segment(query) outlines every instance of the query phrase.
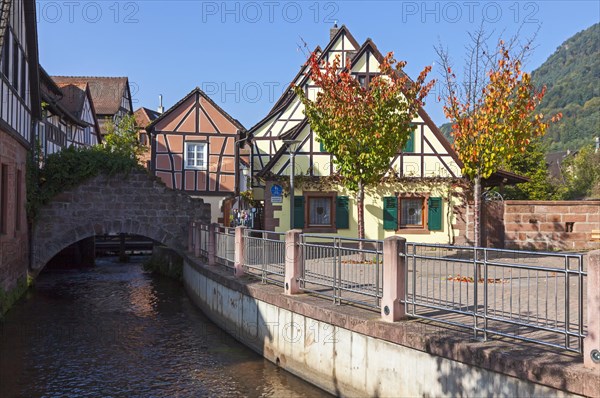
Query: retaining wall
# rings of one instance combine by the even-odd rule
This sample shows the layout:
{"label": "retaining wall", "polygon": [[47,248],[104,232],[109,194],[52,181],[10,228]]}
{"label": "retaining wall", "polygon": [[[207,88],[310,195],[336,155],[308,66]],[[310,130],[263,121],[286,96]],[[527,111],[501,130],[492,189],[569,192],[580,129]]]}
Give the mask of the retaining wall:
{"label": "retaining wall", "polygon": [[206,315],[241,342],[288,371],[336,395],[361,396],[600,396],[600,375],[594,370],[584,368],[580,359],[548,352],[535,347],[497,342],[471,342],[467,333],[413,321],[390,323],[381,321],[378,313],[349,306],[337,306],[325,300],[305,295],[287,296],[282,294],[282,288],[274,285],[263,285],[246,277],[237,279],[220,267],[208,267],[189,255],[184,261],[183,279],[186,289],[193,300]]}

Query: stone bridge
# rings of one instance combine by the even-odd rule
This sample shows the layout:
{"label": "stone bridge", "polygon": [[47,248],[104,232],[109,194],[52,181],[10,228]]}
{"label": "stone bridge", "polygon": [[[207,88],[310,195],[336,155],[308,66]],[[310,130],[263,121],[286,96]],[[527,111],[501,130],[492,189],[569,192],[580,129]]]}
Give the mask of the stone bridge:
{"label": "stone bridge", "polygon": [[200,199],[194,199],[182,192],[169,189],[160,181],[150,176],[144,171],[138,171],[125,175],[107,176],[101,175],[88,180],[76,187],[59,194],[48,204],[41,208],[35,221],[32,236],[31,272],[38,274],[50,260],[63,249],[81,240],[95,235],[124,233],[142,235],[167,246],[179,253],[183,253],[187,247],[189,222],[193,220],[200,220],[206,223],[210,223],[210,205],[205,203]]}

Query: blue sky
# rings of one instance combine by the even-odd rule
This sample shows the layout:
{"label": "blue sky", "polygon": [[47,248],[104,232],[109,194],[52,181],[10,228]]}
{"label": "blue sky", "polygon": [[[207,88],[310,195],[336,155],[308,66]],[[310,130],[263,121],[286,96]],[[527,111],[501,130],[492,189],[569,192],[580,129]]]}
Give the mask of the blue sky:
{"label": "blue sky", "polygon": [[[456,61],[461,61],[469,33],[483,22],[488,30],[507,37],[514,34],[521,25],[521,37],[527,37],[539,28],[535,51],[525,69],[531,70],[543,63],[562,42],[574,34],[600,21],[600,6],[598,1],[294,1],[182,1],[152,0],[130,1],[103,0],[89,1],[56,1],[42,0],[37,2],[40,61],[51,75],[129,76],[135,107],[157,108],[159,93],[164,96],[164,104],[167,109],[198,85],[229,113],[250,128],[265,115],[306,59],[304,43],[312,50],[316,45],[326,46],[333,21],[346,25],[360,43],[370,36],[382,52],[394,51],[397,59],[408,61],[407,72],[414,78],[423,67],[437,61],[433,46],[442,41]],[[428,99],[426,109],[437,124],[445,122],[441,105],[433,94]]]}

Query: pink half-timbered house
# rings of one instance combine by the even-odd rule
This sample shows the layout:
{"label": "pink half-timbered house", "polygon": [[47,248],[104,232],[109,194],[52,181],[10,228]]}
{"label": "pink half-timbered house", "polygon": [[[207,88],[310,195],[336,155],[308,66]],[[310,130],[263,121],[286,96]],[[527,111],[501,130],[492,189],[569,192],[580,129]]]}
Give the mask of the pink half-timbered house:
{"label": "pink half-timbered house", "polygon": [[245,190],[245,172],[248,162],[246,151],[244,147],[245,129],[241,123],[232,117],[207,96],[201,89],[196,88],[146,127],[151,137],[151,172],[163,180],[168,187],[185,191],[192,195],[202,197],[206,203],[211,203],[211,220],[228,225],[231,206],[239,192]]}

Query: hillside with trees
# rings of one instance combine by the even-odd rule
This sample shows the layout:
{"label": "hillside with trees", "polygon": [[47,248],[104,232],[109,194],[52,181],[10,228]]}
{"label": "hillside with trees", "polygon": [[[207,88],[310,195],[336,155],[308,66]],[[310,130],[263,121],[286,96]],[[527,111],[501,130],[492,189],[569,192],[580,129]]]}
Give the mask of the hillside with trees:
{"label": "hillside with trees", "polygon": [[550,128],[546,136],[550,151],[572,149],[578,149],[593,142],[594,137],[599,134],[600,114],[600,22],[575,35],[566,41],[538,68],[532,72],[532,79],[537,86],[547,85],[547,92],[539,108],[542,113],[547,114],[563,113],[563,120]]}

